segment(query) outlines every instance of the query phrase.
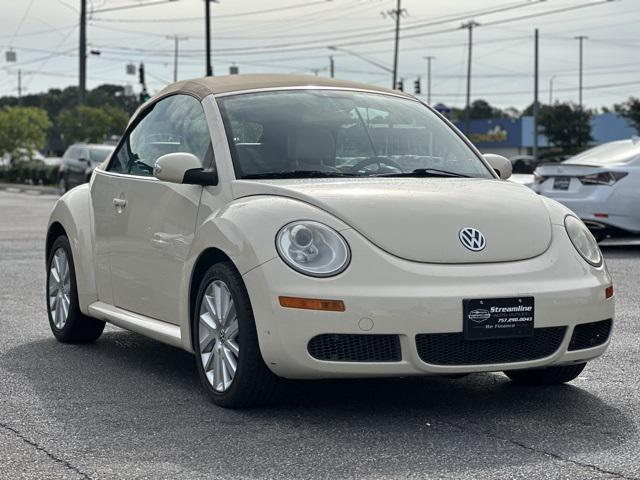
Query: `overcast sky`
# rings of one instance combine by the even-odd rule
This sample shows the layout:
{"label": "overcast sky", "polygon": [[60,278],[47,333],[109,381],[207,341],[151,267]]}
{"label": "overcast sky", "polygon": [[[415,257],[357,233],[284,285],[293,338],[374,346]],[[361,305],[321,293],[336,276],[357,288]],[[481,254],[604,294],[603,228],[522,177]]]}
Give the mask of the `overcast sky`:
{"label": "overcast sky", "polygon": [[[578,42],[574,36],[587,35],[584,45],[584,103],[591,107],[610,106],[640,92],[639,38],[640,0],[618,0],[607,2],[592,0],[404,0],[400,48],[399,75],[405,78],[405,90],[413,92],[413,82],[419,75],[423,78],[422,89],[426,94],[426,55],[433,55],[432,103],[463,106],[466,88],[467,30],[459,29],[462,23],[473,19],[480,24],[474,31],[472,98],[483,98],[498,106],[523,108],[533,100],[533,30],[540,28],[540,100],[548,102],[550,81],[553,77],[554,100],[578,101]],[[215,75],[226,74],[234,62],[242,73],[301,73],[329,75],[329,55],[334,54],[336,77],[390,86],[392,76],[385,70],[393,64],[393,19],[382,13],[395,7],[395,0],[222,0],[212,5]],[[186,37],[180,41],[179,80],[204,75],[204,0],[177,0],[170,3],[104,12],[98,10],[144,3],[155,3],[159,0],[87,0],[91,13],[88,28],[89,49],[99,50],[101,54],[88,56],[88,88],[104,83],[129,84],[138,92],[137,76],[126,75],[126,64],[144,62],[151,94],[173,80],[173,41],[167,35]],[[0,96],[16,94],[18,69],[22,70],[25,94],[77,84],[79,0],[0,0]],[[9,47],[17,53],[17,63],[8,63],[4,56]],[[328,46],[338,46],[338,51],[329,51]]]}

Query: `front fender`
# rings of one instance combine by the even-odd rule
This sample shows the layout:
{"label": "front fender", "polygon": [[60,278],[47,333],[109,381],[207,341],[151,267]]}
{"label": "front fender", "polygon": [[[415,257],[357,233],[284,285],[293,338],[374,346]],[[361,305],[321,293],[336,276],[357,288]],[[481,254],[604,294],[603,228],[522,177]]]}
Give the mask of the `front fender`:
{"label": "front fender", "polygon": [[195,261],[203,250],[213,247],[218,248],[228,256],[242,275],[277,256],[275,245],[276,234],[284,225],[297,220],[312,220],[323,223],[338,231],[350,228],[347,224],[325,211],[302,201],[280,196],[268,195],[256,195],[241,198],[231,202],[220,210],[210,212],[197,228],[192,249],[191,262]]}
{"label": "front fender", "polygon": [[276,195],[259,195],[244,197],[233,201],[218,210],[211,207],[215,199],[205,189],[201,203],[199,218],[190,254],[185,266],[182,286],[180,311],[185,315],[180,322],[183,347],[191,352],[191,324],[189,316],[192,289],[197,289],[198,285],[191,285],[194,270],[199,259],[205,251],[214,248],[220,251],[230,259],[243,277],[257,267],[278,256],[275,245],[275,237],[280,228],[295,220],[312,220],[323,223],[338,231],[349,230],[349,226],[325,211],[302,201]]}
{"label": "front fender", "polygon": [[74,264],[80,309],[83,313],[88,314],[88,305],[97,301],[97,293],[94,264],[92,232],[92,222],[89,184],[84,184],[69,191],[57,201],[50,215],[47,230],[47,251],[53,240],[52,236],[56,232],[55,224],[59,224],[64,230],[70,242]]}

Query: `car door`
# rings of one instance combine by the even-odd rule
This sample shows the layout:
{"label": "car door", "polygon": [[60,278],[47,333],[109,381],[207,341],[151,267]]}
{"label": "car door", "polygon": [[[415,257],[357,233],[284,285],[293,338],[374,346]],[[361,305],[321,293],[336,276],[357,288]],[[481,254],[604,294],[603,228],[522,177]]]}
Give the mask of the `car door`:
{"label": "car door", "polygon": [[[101,195],[102,201],[110,203],[110,232],[102,232],[108,239],[108,252],[110,275],[110,286],[113,304],[129,311],[172,323],[178,323],[178,302],[183,276],[183,268],[192,244],[202,190],[202,186],[177,184],[160,181],[153,176],[155,161],[162,155],[173,152],[186,152],[194,154],[203,161],[203,166],[208,168],[213,164],[211,140],[202,105],[196,98],[185,95],[174,95],[161,100],[151,107],[123,139],[105,172],[96,172],[96,195]],[[112,177],[109,182],[103,182],[104,176]],[[100,229],[96,225],[96,236]]]}

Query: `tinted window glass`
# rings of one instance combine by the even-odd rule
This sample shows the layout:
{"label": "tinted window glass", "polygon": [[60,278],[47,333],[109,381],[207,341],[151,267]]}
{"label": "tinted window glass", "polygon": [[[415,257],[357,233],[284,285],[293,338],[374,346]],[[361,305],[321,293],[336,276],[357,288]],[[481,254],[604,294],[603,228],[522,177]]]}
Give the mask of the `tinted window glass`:
{"label": "tinted window glass", "polygon": [[197,156],[201,161],[205,160],[210,149],[211,141],[203,109],[199,101],[192,97],[184,95],[176,95],[164,99],[156,103],[152,108],[137,124],[125,139],[109,167],[109,171],[145,176],[152,176],[155,163],[158,158],[165,154],[178,152],[191,153]]}
{"label": "tinted window glass", "polygon": [[256,178],[261,175],[276,179],[278,175],[307,177],[311,175],[324,176],[364,176],[410,174],[416,170],[437,169],[456,175],[484,178],[494,178],[490,171],[466,143],[444,122],[418,101],[386,95],[342,91],[320,90],[305,90],[247,94],[224,97],[218,100],[231,148],[237,178]]}

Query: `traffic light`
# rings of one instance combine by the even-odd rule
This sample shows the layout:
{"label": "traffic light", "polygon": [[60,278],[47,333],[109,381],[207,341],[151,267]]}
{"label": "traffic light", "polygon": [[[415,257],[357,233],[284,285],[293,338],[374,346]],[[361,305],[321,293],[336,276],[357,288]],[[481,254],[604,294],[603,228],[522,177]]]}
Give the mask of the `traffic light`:
{"label": "traffic light", "polygon": [[401,79],[397,82],[397,90],[402,91],[404,91],[404,81],[405,80]]}
{"label": "traffic light", "polygon": [[414,93],[417,95],[421,94],[421,80],[419,76],[414,82]]}
{"label": "traffic light", "polygon": [[150,98],[150,96],[145,87],[140,93],[139,99],[140,97],[140,103],[143,103],[149,100]]}
{"label": "traffic light", "polygon": [[138,71],[139,75],[139,83],[144,87],[146,87],[145,74],[144,64],[142,63],[140,63]]}

